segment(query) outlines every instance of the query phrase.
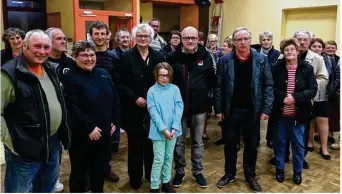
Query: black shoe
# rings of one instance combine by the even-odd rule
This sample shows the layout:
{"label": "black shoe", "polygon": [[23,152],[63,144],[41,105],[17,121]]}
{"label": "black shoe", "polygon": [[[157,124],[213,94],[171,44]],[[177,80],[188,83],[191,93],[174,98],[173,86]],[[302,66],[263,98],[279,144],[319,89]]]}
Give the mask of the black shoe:
{"label": "black shoe", "polygon": [[294,173],[293,178],[293,182],[298,185],[300,185],[302,181],[302,178],[301,173]]}
{"label": "black shoe", "polygon": [[174,189],[172,188],[170,182],[166,183],[163,183],[162,185],[162,189],[161,187],[162,192],[167,193],[175,193]]}
{"label": "black shoe", "polygon": [[270,165],[275,165],[275,157],[273,157],[269,162]]}
{"label": "black shoe", "polygon": [[319,142],[320,140],[320,136],[318,135],[314,135],[314,141],[315,141]]}
{"label": "black shoe", "polygon": [[201,188],[206,188],[207,186],[207,182],[202,173],[198,173],[200,174],[193,175],[193,177]]}
{"label": "black shoe", "polygon": [[234,176],[225,174],[224,176],[220,178],[221,179],[217,182],[216,186],[219,188],[223,188],[225,187],[230,183],[235,182],[235,178]]}
{"label": "black shoe", "polygon": [[307,151],[312,152],[314,151],[314,147],[309,147],[308,145],[307,150]]}
{"label": "black shoe", "polygon": [[150,193],[161,193],[160,190],[161,189],[150,189]]}
{"label": "black shoe", "polygon": [[322,150],[321,149],[320,147],[320,153],[323,159],[328,160],[332,159],[331,158],[331,157],[328,153],[327,155],[323,154]]}
{"label": "black shoe", "polygon": [[184,181],[184,176],[186,175],[182,174],[177,174],[177,172],[172,182],[172,186],[176,188],[180,187],[182,183],[183,179]]}
{"label": "black shoe", "polygon": [[284,169],[276,169],[276,180],[280,183],[284,182]]}
{"label": "black shoe", "polygon": [[285,162],[288,163],[289,163],[290,159],[289,160],[289,156],[286,156],[285,158]]}
{"label": "black shoe", "polygon": [[328,137],[328,142],[332,144],[335,143],[335,139],[331,136]]}
{"label": "black shoe", "polygon": [[267,145],[269,148],[273,148],[273,143],[275,142],[268,140],[267,141]]}
{"label": "black shoe", "polygon": [[308,164],[304,159],[303,164],[303,169],[309,169],[309,165]]}
{"label": "black shoe", "polygon": [[221,138],[217,140],[217,142],[216,140],[214,144],[217,145],[222,145],[226,142],[224,142],[224,138]]}
{"label": "black shoe", "polygon": [[137,190],[140,188],[141,182],[140,184],[136,183],[138,184],[132,183],[131,184],[132,189]]}
{"label": "black shoe", "polygon": [[249,186],[252,191],[253,189],[253,192],[262,192],[262,188],[261,187],[257,181],[254,177],[249,177],[251,178],[246,178],[245,181]]}

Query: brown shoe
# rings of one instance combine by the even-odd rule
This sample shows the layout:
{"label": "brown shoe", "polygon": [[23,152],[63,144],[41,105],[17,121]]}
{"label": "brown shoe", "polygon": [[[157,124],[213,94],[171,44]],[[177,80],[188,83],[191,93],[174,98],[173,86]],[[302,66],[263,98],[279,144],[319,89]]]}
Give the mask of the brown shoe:
{"label": "brown shoe", "polygon": [[114,183],[118,182],[119,180],[118,174],[117,176],[115,173],[114,173],[110,171],[111,172],[109,172],[105,175],[105,179],[106,179]]}

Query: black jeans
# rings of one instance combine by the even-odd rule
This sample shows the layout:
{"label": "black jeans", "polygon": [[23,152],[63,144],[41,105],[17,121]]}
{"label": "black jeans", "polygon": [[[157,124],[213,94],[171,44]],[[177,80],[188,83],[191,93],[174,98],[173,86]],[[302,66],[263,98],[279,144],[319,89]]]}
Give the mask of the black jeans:
{"label": "black jeans", "polygon": [[145,172],[145,179],[150,180],[153,161],[154,156],[153,153],[153,148],[152,141],[148,137],[148,132],[142,126],[130,129],[125,129],[127,134],[128,142],[128,173],[131,186],[140,186],[143,173],[143,169]]}
{"label": "black jeans", "polygon": [[277,122],[275,118],[271,115],[268,121],[267,129],[266,138],[267,141],[274,141],[274,133],[276,125]]}
{"label": "black jeans", "polygon": [[107,137],[102,136],[103,139],[97,141],[85,140],[81,142],[75,142],[69,150],[69,154],[71,166],[71,172],[69,182],[70,192],[74,193],[75,192],[80,193],[85,192],[87,178],[85,177],[89,174],[90,187],[91,191],[97,193],[102,193],[104,184],[104,174],[103,169],[105,164],[108,164],[108,154],[110,151],[110,143],[109,136]]}
{"label": "black jeans", "polygon": [[257,149],[260,138],[260,119],[253,121],[251,111],[243,109],[237,109],[232,111],[232,113],[230,116],[225,118],[224,125],[226,132],[226,140],[224,149],[225,159],[225,173],[232,176],[236,175],[237,149],[237,141],[239,138],[242,130],[244,145],[243,162],[244,174],[246,179],[251,177],[255,177],[255,171],[257,156]]}

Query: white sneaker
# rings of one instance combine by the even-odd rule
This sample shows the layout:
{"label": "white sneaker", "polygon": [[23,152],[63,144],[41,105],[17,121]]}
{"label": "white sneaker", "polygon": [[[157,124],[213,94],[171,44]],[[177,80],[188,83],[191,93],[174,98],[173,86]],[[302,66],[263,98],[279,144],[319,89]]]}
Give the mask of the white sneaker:
{"label": "white sneaker", "polygon": [[64,185],[58,180],[55,187],[55,192],[59,192],[63,191],[64,187]]}

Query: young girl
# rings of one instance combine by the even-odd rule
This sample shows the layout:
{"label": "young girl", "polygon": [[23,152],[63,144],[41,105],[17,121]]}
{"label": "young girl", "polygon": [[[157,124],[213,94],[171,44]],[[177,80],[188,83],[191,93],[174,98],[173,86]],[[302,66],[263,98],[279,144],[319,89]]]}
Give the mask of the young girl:
{"label": "young girl", "polygon": [[153,144],[154,159],[151,174],[151,180],[150,193],[160,193],[160,182],[162,182],[162,192],[168,193],[172,193],[176,192],[172,188],[170,183],[173,153],[177,137],[182,134],[181,121],[183,110],[183,103],[179,88],[173,84],[169,83],[173,77],[173,71],[171,66],[165,62],[160,63],[154,68],[153,75],[156,82],[149,90],[147,96],[147,106],[151,118],[150,125],[149,138],[152,140]]}

